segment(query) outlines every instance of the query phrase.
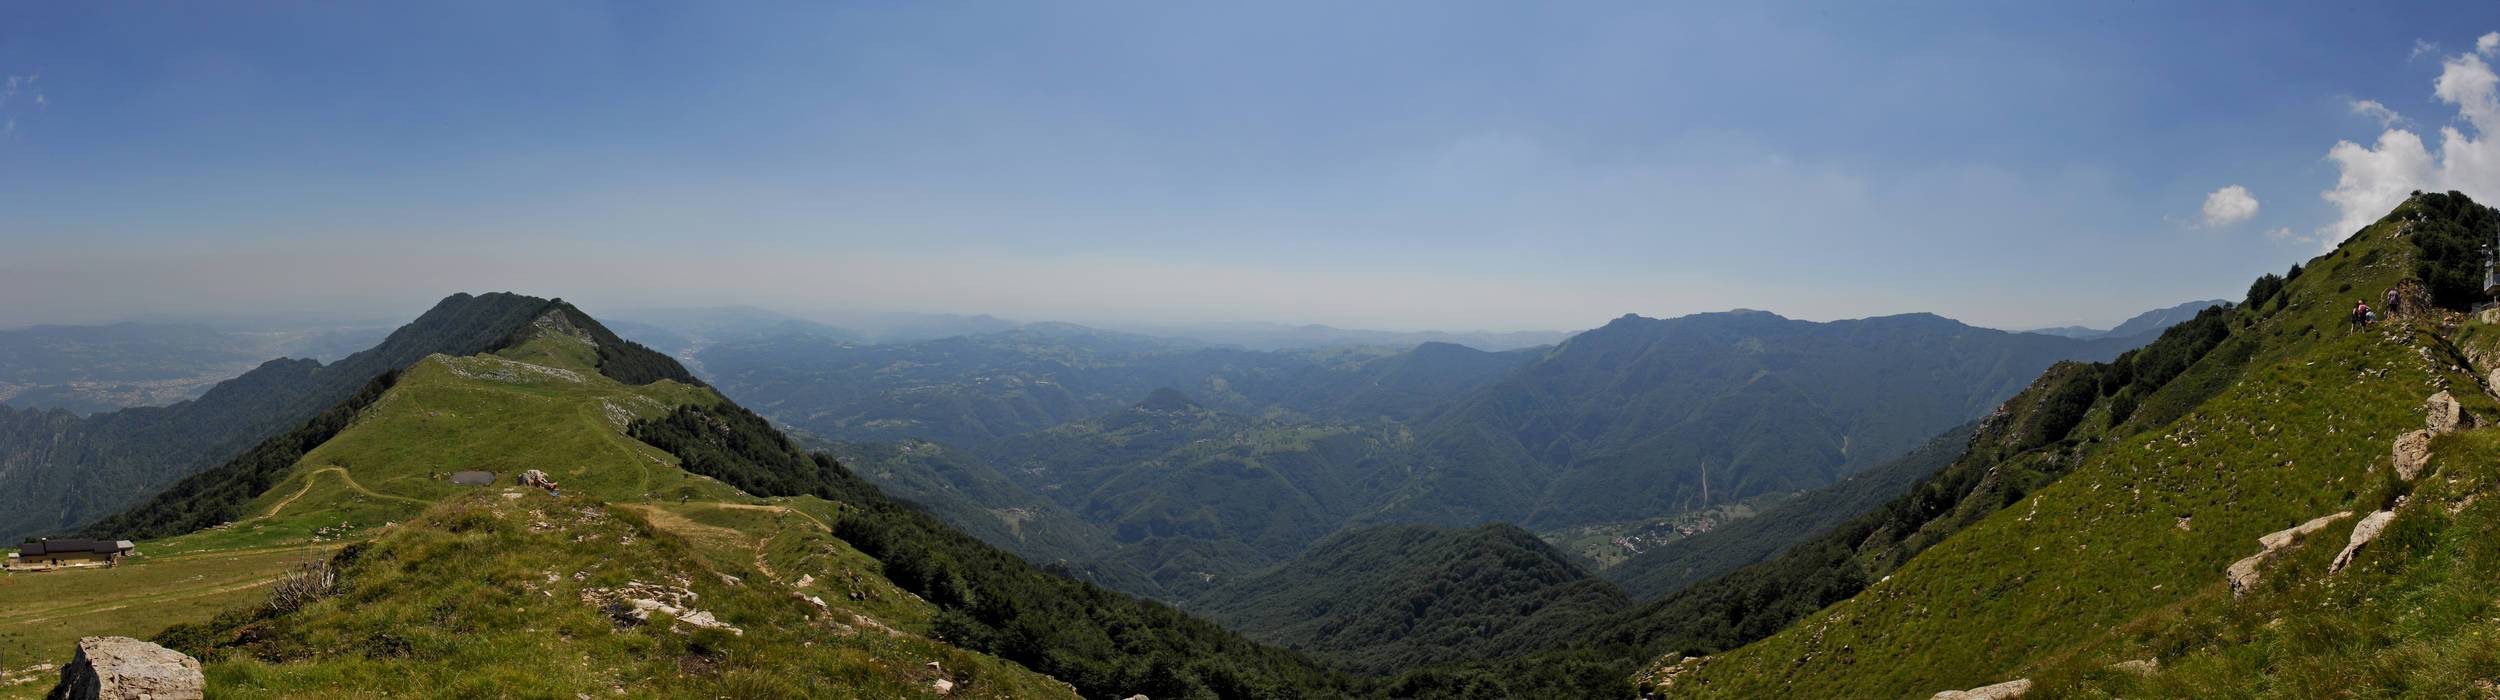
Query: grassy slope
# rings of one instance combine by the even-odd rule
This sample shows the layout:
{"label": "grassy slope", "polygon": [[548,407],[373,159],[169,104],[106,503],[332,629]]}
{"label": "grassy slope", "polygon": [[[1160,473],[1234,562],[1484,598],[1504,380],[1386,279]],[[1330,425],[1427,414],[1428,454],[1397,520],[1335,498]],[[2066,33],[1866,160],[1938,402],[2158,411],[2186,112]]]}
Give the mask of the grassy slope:
{"label": "grassy slope", "polygon": [[[426,688],[450,696],[561,696],[582,691],[610,697],[792,697],[833,693],[881,697],[936,696],[927,683],[942,676],[958,684],[957,697],[1072,697],[1066,687],[1023,668],[926,639],[928,606],[875,578],[875,564],[824,532],[805,511],[820,501],[782,510],[618,506],[580,495],[559,497],[511,486],[518,500],[493,492],[460,495],[381,537],[346,566],[343,592],[294,613],[171,630],[164,638],[206,658],[211,684],[227,697],[381,697]],[[640,624],[614,618],[586,596],[630,582],[683,586],[696,594],[695,604],[740,633],[681,626],[660,615]],[[890,635],[854,616],[871,612],[902,630]],[[834,597],[823,608],[801,596]],[[849,601],[847,591],[859,591],[868,603]]]}
{"label": "grassy slope", "polygon": [[[2146,400],[2128,425],[2156,429],[2086,448],[2074,473],[1934,546],[1853,599],[1836,604],[1769,639],[1701,663],[1673,685],[1678,694],[1741,697],[1802,696],[1874,697],[1907,696],[1992,683],[2071,663],[2077,650],[2166,610],[2214,598],[2226,564],[2255,552],[2255,537],[2325,513],[2356,507],[2397,434],[2419,427],[2421,400],[2447,383],[2462,387],[2470,407],[2489,410],[2472,376],[2451,370],[2448,358],[2426,359],[2419,346],[2441,342],[2421,329],[2347,334],[2341,319],[2349,300],[2385,288],[2409,269],[2409,248],[2396,240],[2402,208],[2293,280],[2287,308],[2238,309],[2246,331]],[[2100,407],[2086,421],[2107,419]]]}
{"label": "grassy slope", "polygon": [[[2246,598],[2235,602],[2225,590],[2204,590],[2175,606],[2153,612],[2038,670],[2041,697],[2493,697],[2500,681],[2500,602],[2494,602],[2488,583],[2500,577],[2500,539],[2488,535],[2500,526],[2500,499],[2489,498],[2500,481],[2500,432],[2485,428],[2436,440],[2430,477],[2417,483],[2386,534],[2363,550],[2352,567],[2330,576],[2329,565],[2353,527],[2350,519],[2309,538],[2268,565],[2269,578]],[[2156,659],[2159,671],[2142,675],[2112,669],[2117,662]],[[2389,491],[2383,483],[2361,495],[2365,505]]]}
{"label": "grassy slope", "polygon": [[[325,603],[275,620],[230,617],[187,634],[208,663],[212,686],[242,696],[351,695],[377,688],[511,688],[558,695],[557,688],[605,692],[616,685],[642,696],[779,691],[810,678],[805,673],[762,674],[759,669],[804,669],[832,687],[884,696],[925,692],[923,661],[940,660],[962,693],[1000,697],[1066,694],[1066,687],[1016,666],[926,640],[934,610],[879,577],[877,564],[823,531],[840,506],[815,498],[759,500],[676,467],[676,457],[623,435],[624,424],[680,404],[717,402],[711,391],[666,380],[632,387],[598,374],[588,347],[550,335],[487,357],[427,357],[340,435],[306,454],[287,477],[244,509],[252,515],[229,526],[141,544],[152,555],[117,570],[10,576],[8,588],[75,596],[76,625],[62,625],[53,608],[15,608],[0,624],[0,669],[66,661],[78,634],[150,636],[169,623],[202,622],[221,611],[256,604],[273,573],[346,542],[380,538],[353,570],[348,605]],[[752,632],[729,641],[618,629],[578,597],[579,588],[654,577],[685,577],[721,617]],[[541,508],[550,496],[508,485],[522,469],[542,469],[564,486],[563,508]],[[496,470],[501,486],[465,488],[435,477],[460,469]],[[0,687],[0,698],[42,692],[49,680]],[[228,651],[207,652],[245,629],[260,641]],[[545,583],[542,573],[559,569],[591,575]],[[903,633],[890,637],[850,616],[855,613]],[[578,661],[524,669],[514,658]],[[369,649],[359,645],[383,636],[406,648]],[[822,611],[792,594],[804,592],[831,603]],[[583,644],[603,624],[612,635]],[[538,598],[514,610],[515,595]],[[677,659],[667,668],[645,658]],[[507,490],[531,500],[500,499]]]}

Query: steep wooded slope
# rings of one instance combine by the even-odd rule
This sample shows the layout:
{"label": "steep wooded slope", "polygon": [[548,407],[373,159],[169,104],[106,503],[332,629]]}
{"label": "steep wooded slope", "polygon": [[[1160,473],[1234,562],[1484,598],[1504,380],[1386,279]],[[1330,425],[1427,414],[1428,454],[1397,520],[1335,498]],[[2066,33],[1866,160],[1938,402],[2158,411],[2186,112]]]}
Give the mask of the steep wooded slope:
{"label": "steep wooded slope", "polygon": [[1422,526],[1393,526],[1355,530],[1333,536],[1285,565],[1231,582],[1198,595],[1192,610],[1263,641],[1311,652],[1350,670],[1378,674],[1465,660],[1508,656],[1521,650],[1559,647],[1586,637],[1629,605],[1619,590],[1591,576],[1533,534],[1508,525],[1493,524],[1454,532]]}

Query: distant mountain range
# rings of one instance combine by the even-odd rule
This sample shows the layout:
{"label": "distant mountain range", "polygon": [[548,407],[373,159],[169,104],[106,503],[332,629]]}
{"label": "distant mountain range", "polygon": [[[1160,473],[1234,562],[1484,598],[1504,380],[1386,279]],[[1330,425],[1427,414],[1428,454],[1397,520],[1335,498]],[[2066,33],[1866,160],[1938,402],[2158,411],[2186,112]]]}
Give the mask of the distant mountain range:
{"label": "distant mountain range", "polygon": [[[676,354],[714,343],[802,334],[861,344],[896,344],[1030,328],[1075,325],[1057,322],[1017,322],[986,315],[938,314],[893,312],[824,312],[807,318],[748,306],[631,309],[615,313],[608,325],[646,345]],[[1497,351],[1553,344],[1570,334],[1562,331],[1387,331],[1255,322],[1156,323],[1144,322],[1088,323],[1094,329],[1157,338],[1183,345],[1221,347],[1258,351],[1355,346],[1410,346],[1427,342],[1444,342]]]}
{"label": "distant mountain range", "polygon": [[1936,433],[1985,413],[2055,361],[2107,359],[2147,340],[2141,337],[2083,341],[1978,328],[1926,313],[1815,324],[1765,312],[1743,311],[1660,319],[1630,316],[1573,337],[1532,364],[1437,411],[1418,427],[1408,475],[1365,521],[1464,527],[1496,519],[1538,529],[1652,517],[1770,493],[1811,489],[1899,455]]}
{"label": "distant mountain range", "polygon": [[1572,334],[1564,331],[1457,332],[1425,331],[1410,332],[1345,329],[1316,324],[1296,325],[1265,323],[1148,323],[1131,322],[1097,324],[1105,329],[1190,340],[1212,345],[1237,347],[1249,350],[1277,350],[1339,346],[1409,346],[1431,342],[1448,343],[1495,352],[1555,344]]}
{"label": "distant mountain range", "polygon": [[2228,300],[2209,300],[2190,302],[2172,307],[2145,312],[2129,319],[2110,329],[2102,330],[2079,326],[2069,326],[2028,330],[2024,332],[2081,339],[2092,339],[2108,337],[2128,337],[2162,329],[2193,317],[2198,312],[2208,307],[2227,304]]}
{"label": "distant mountain range", "polygon": [[[710,345],[695,356],[722,389],[862,464],[867,477],[997,545],[1127,590],[1179,601],[1289,558],[1329,534],[1370,524],[1427,524],[1456,529],[1501,520],[1546,530],[1656,518],[1765,495],[1806,491],[1896,457],[1935,434],[1986,412],[2054,361],[2111,358],[2150,337],[2081,340],[1980,329],[1926,314],[1826,323],[1797,321],[1762,312],[1730,312],[1661,320],[1629,316],[1551,347],[1492,353],[1453,344],[1257,352],[1060,324],[902,344],[868,345],[803,334]],[[1760,559],[1759,552],[1632,572],[1690,581]],[[1790,542],[1814,531],[1791,527]]]}

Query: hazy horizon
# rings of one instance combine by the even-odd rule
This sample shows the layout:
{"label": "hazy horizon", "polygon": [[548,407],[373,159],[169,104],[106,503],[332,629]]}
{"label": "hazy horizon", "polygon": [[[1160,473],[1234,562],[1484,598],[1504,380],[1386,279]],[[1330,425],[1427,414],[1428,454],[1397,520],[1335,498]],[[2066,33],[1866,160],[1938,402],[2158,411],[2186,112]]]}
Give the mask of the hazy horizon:
{"label": "hazy horizon", "polygon": [[[1573,334],[1598,327],[1627,313],[1655,319],[1737,311],[1767,311],[1790,319],[1824,322],[1932,312],[1914,311],[1831,318],[1808,318],[1771,309],[1737,307],[1672,314],[1659,314],[1628,311],[1572,327],[1530,328],[1389,327],[1253,319],[1235,320],[1154,320],[1131,318],[1021,317],[975,311],[910,311],[840,308],[803,309],[744,303],[701,306],[609,306],[576,298],[547,295],[568,300],[601,320],[648,322],[652,313],[729,310],[755,311],[859,331],[859,319],[877,316],[987,318],[1015,324],[1062,323],[1151,335],[1158,329],[1221,328],[1230,326],[1292,329],[1315,326],[1339,330],[1415,334]],[[181,314],[152,311],[122,316],[61,322],[45,321],[0,326],[0,333],[48,325],[89,326],[125,323],[204,324],[225,332],[266,328],[292,328],[324,326],[396,326],[411,321],[440,298],[392,309],[282,310],[262,309]],[[2204,300],[2183,300],[2177,303],[2143,309],[2124,317],[2049,325],[1997,326],[1936,314],[1971,326],[2013,332],[2025,332],[2079,327],[2106,331],[2141,313]],[[471,294],[509,290],[474,290]]]}
{"label": "hazy horizon", "polygon": [[623,7],[452,3],[421,6],[21,5],[0,29],[0,328],[236,311],[410,316],[448,293],[510,290],[608,308],[750,305],[774,309],[876,309],[1090,323],[1257,322],[1397,331],[1574,331],[1629,313],[1661,317],[1748,307],[1815,321],[1926,312],[1989,328],[2108,327],[2136,313],[2196,299],[2240,299],[2252,279],[2323,251],[2418,188],[2500,197],[2499,6],[2430,4],[2317,9],[2251,4],[2100,7],[1590,4],[1559,8],[1470,3],[1288,4],[1250,8],[1079,3],[981,8],[823,4]]}

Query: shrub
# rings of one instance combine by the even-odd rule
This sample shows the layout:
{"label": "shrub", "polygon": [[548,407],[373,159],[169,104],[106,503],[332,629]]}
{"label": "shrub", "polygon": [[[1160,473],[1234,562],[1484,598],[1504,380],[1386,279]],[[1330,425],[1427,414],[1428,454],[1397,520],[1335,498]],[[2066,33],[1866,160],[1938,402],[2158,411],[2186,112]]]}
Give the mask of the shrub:
{"label": "shrub", "polygon": [[331,594],[337,589],[338,578],[329,561],[322,559],[309,559],[277,574],[266,607],[273,615],[296,611]]}

